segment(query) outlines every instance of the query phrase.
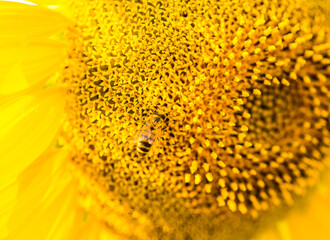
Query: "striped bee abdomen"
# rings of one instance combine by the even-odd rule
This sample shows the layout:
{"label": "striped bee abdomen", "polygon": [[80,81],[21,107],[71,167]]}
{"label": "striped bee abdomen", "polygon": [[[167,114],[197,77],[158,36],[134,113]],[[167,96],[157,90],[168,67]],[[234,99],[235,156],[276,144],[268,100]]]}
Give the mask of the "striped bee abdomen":
{"label": "striped bee abdomen", "polygon": [[157,134],[156,136],[158,124],[160,122],[160,118],[157,116],[153,117],[148,123],[144,124],[144,126],[140,131],[140,133],[137,142],[137,148],[136,148],[138,153],[143,156],[147,154],[150,150],[153,144],[157,138]]}
{"label": "striped bee abdomen", "polygon": [[153,144],[147,141],[143,140],[141,141],[139,141],[137,145],[137,151],[142,155],[146,155],[150,150],[152,145]]}

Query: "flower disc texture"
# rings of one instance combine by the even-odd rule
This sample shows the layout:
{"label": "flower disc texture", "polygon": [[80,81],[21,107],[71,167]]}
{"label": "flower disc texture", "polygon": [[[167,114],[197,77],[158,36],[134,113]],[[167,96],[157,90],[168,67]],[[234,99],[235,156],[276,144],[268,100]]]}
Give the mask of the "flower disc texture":
{"label": "flower disc texture", "polygon": [[[316,184],[325,165],[325,157],[329,150],[329,115],[330,93],[329,73],[330,53],[329,32],[323,8],[305,1],[268,1],[264,0],[242,1],[76,1],[71,4],[77,24],[68,35],[71,49],[62,81],[68,86],[68,119],[61,135],[73,146],[72,161],[80,172],[82,201],[86,209],[94,213],[122,236],[136,239],[245,239],[254,231],[254,227],[264,219],[269,219],[275,209],[282,209],[292,204],[310,188]],[[160,128],[148,154],[140,156],[137,151],[138,134],[155,113],[162,117]]]}

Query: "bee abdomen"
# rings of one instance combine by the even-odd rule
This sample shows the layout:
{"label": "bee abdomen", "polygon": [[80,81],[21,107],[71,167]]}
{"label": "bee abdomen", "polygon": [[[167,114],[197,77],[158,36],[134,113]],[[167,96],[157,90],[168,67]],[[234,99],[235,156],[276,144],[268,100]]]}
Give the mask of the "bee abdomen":
{"label": "bee abdomen", "polygon": [[149,152],[152,145],[153,144],[151,144],[147,141],[139,141],[138,143],[137,150],[141,155],[145,155]]}

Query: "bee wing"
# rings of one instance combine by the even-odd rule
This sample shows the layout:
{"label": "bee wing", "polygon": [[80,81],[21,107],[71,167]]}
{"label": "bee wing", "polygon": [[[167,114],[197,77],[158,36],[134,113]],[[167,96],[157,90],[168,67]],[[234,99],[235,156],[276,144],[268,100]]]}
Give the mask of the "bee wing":
{"label": "bee wing", "polygon": [[129,137],[127,142],[130,142],[130,144],[134,144],[137,143],[141,133],[141,131],[142,130],[138,129]]}
{"label": "bee wing", "polygon": [[164,148],[165,147],[164,130],[165,129],[159,128],[158,128],[155,133],[156,133],[156,137],[153,148],[156,149],[158,148],[160,150]]}

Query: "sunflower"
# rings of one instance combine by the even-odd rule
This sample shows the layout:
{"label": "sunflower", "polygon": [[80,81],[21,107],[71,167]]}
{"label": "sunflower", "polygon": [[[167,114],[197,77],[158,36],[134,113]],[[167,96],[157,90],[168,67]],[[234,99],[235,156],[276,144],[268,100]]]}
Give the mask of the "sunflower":
{"label": "sunflower", "polygon": [[0,1],[0,157],[0,239],[258,239],[296,240],[316,238],[325,240],[330,234],[326,226],[330,212],[328,205],[330,201],[329,177],[324,173],[329,162],[330,130],[330,55],[328,1],[284,0],[218,1],[214,0],[178,1],[139,0],[125,1],[84,0],[75,1]]}

